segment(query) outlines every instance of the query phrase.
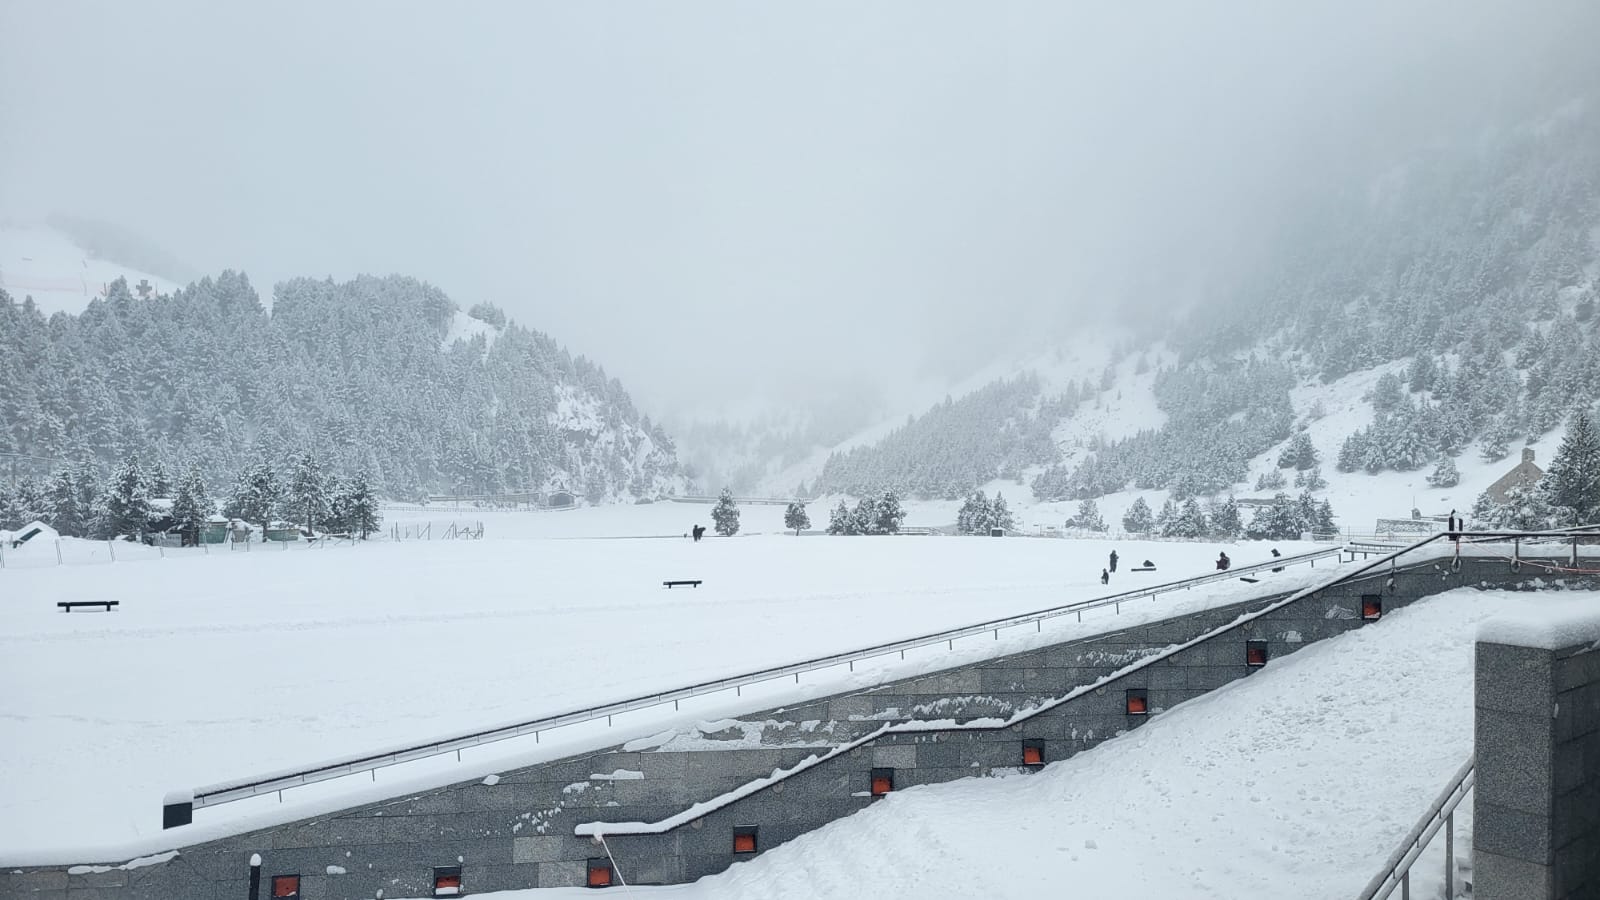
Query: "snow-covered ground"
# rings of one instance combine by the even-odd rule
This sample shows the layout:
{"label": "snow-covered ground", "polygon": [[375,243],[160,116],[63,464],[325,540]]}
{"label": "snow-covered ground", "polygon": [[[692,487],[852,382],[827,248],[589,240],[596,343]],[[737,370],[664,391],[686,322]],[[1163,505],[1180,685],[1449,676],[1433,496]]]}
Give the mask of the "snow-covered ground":
{"label": "snow-covered ground", "polygon": [[[959,898],[1118,897],[1136,900],[1257,897],[1344,900],[1358,893],[1472,750],[1474,633],[1480,622],[1509,612],[1600,601],[1600,593],[1550,595],[1456,590],[1386,615],[1383,623],[1307,647],[1247,678],[1157,717],[1133,733],[1035,773],[910,788],[856,814],[692,885],[631,888],[635,896],[666,900],[784,900],[788,898]],[[1413,871],[1414,896],[1435,897],[1442,892],[1442,835]],[[492,893],[496,900],[556,900],[591,895],[585,888]],[[1457,855],[1470,859],[1471,802],[1456,813]],[[630,860],[616,860],[625,878]]]}
{"label": "snow-covered ground", "polygon": [[[167,558],[117,563],[0,569],[0,739],[7,773],[0,781],[0,859],[51,847],[117,844],[158,836],[160,799],[167,792],[569,710],[1211,571],[1218,545],[936,537],[838,538],[773,534],[729,539],[609,539],[601,535],[683,533],[694,521],[709,522],[708,507],[654,504],[552,513],[491,513],[485,540],[382,543],[289,552],[167,552]],[[869,671],[837,669],[767,695],[747,689],[738,707],[684,705],[683,722],[769,705],[1120,625],[1327,574],[1324,565],[1290,570],[1255,588],[1233,582],[1034,633],[980,640]],[[590,748],[662,731],[662,720],[643,718],[585,738]],[[54,602],[111,598],[123,601],[118,612],[62,614]],[[745,508],[746,524],[781,529],[781,506]],[[249,802],[198,813],[200,824],[253,813]],[[1098,579],[1112,545],[1126,564],[1108,589]],[[1238,565],[1267,558],[1267,545],[1229,546]],[[699,590],[662,590],[663,579],[703,578]],[[1156,574],[1129,574],[1126,565],[1148,557],[1161,564]],[[493,770],[507,760],[481,756],[467,762]]]}
{"label": "snow-covered ground", "polygon": [[119,277],[126,278],[131,287],[146,279],[158,293],[170,293],[177,287],[166,280],[108,260],[92,257],[67,236],[48,226],[0,226],[0,285],[18,304],[31,295],[42,313],[47,316],[55,312],[80,313],[94,297],[103,296],[106,286]]}

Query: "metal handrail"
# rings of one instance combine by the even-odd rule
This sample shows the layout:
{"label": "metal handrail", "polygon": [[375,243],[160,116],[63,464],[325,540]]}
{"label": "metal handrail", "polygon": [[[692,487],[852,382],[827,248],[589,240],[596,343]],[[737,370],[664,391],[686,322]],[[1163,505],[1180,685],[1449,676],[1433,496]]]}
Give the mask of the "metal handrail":
{"label": "metal handrail", "polygon": [[428,743],[407,745],[294,770],[285,770],[194,789],[194,808],[203,808],[407,762],[434,757],[503,740],[534,734],[537,741],[541,732],[629,712],[786,677],[838,666],[930,646],[976,635],[1015,627],[1067,615],[1081,617],[1083,612],[1112,605],[1120,613],[1120,604],[1288,566],[1309,563],[1341,553],[1337,546],[1145,588],[1113,594],[1000,619],[827,656],[536,719],[501,725]]}
{"label": "metal handrail", "polygon": [[[543,731],[612,717],[618,714],[653,707],[781,678],[823,669],[907,651],[954,640],[998,630],[1075,614],[1112,605],[1119,611],[1122,603],[1239,577],[1340,554],[1343,548],[1332,547],[1141,589],[1118,593],[1001,619],[827,656],[527,721],[503,725],[422,744],[407,745],[295,770],[286,770],[198,788],[193,793],[193,808],[203,808],[394,765],[430,758],[532,733],[537,741]],[[1428,545],[1454,537],[1457,543],[1547,537],[1566,537],[1600,531],[1600,524],[1538,532],[1480,532],[1436,533],[1360,566],[1336,581],[1357,577]],[[1322,588],[1315,586],[1301,593],[1309,593]]]}
{"label": "metal handrail", "polygon": [[1455,893],[1454,838],[1454,812],[1475,784],[1475,754],[1470,756],[1388,859],[1384,867],[1364,888],[1357,900],[1386,900],[1397,887],[1401,889],[1403,900],[1410,900],[1410,869],[1441,828],[1445,830],[1446,842],[1445,876],[1446,900],[1453,900]]}

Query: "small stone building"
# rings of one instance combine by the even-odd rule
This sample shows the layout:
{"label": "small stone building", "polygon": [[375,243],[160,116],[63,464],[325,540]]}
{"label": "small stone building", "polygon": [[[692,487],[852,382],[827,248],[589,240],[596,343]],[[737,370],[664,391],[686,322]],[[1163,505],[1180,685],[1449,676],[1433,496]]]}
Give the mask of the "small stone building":
{"label": "small stone building", "polygon": [[1496,504],[1505,503],[1509,490],[1519,485],[1528,486],[1536,485],[1543,477],[1544,471],[1534,463],[1535,451],[1530,447],[1525,447],[1522,451],[1522,459],[1518,465],[1487,488],[1487,493]]}

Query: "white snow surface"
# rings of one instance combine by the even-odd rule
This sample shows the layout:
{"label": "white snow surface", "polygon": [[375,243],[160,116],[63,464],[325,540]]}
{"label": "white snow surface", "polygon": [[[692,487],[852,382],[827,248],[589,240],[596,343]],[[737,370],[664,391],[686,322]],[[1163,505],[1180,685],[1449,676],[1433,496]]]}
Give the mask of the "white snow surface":
{"label": "white snow surface", "polygon": [[1478,636],[1479,641],[1551,650],[1562,649],[1590,643],[1600,650],[1600,605],[1595,604],[1592,597],[1520,609],[1515,612],[1489,620],[1479,627]]}
{"label": "white snow surface", "polygon": [[92,257],[63,233],[43,225],[0,226],[0,284],[19,305],[29,295],[46,317],[56,312],[81,313],[93,298],[103,295],[108,285],[118,277],[126,278],[131,289],[142,280],[148,280],[157,293],[172,293],[178,286],[166,280],[111,261]]}
{"label": "white snow surface", "polygon": [[[651,713],[637,712],[572,730],[572,738],[490,744],[416,773],[395,769],[303,789],[197,812],[195,825],[162,835],[159,806],[167,793],[569,710],[1209,572],[1219,545],[937,537],[839,538],[785,535],[689,540],[494,538],[495,534],[636,534],[708,521],[709,507],[657,504],[551,513],[487,513],[488,540],[387,543],[311,551],[200,554],[184,550],[117,563],[0,569],[0,736],[8,776],[0,781],[0,862],[113,861],[165,850],[194,839],[428,786],[483,777],[541,759],[653,736],[707,742],[695,724],[1264,593],[1292,589],[1333,574],[1328,561],[1275,575],[1255,586],[1233,581],[1049,624],[907,655],[757,686]],[[1109,589],[1099,584],[1100,568],[1113,545],[1127,564],[1150,556],[1162,565],[1156,574],[1117,573]],[[108,597],[122,600],[118,612],[62,616],[54,602]],[[1229,546],[1237,565],[1268,559],[1267,544]],[[782,507],[750,507],[745,521],[781,527]],[[704,578],[698,590],[662,590],[668,578]]]}
{"label": "white snow surface", "polygon": [[[1386,615],[1381,624],[1308,646],[1250,676],[1158,716],[1134,732],[1031,774],[1020,773],[900,790],[865,810],[690,885],[631,888],[636,897],[669,900],[788,900],[792,898],[1034,898],[1044,896],[1120,897],[1134,899],[1263,897],[1341,900],[1356,895],[1472,750],[1473,643],[1478,624],[1509,609],[1535,611],[1569,602],[1600,603],[1600,593],[1557,594],[1451,591]],[[1441,893],[1442,837],[1413,869],[1413,889],[1425,897]],[[501,900],[576,900],[591,893],[577,888],[483,894]],[[1456,811],[1456,849],[1461,860],[1470,860],[1471,803]],[[616,860],[625,878],[631,861],[624,855]]]}

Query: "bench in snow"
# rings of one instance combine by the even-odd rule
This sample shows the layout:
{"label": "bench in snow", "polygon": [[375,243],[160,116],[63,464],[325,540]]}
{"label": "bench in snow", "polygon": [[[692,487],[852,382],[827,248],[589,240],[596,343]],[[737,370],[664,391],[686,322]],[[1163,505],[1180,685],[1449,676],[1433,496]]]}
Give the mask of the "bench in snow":
{"label": "bench in snow", "polygon": [[700,580],[670,580],[662,582],[666,588],[671,589],[676,586],[691,586],[696,588],[703,582]]}
{"label": "bench in snow", "polygon": [[1136,567],[1129,570],[1135,572],[1145,572],[1156,571],[1156,567]]}
{"label": "bench in snow", "polygon": [[1243,582],[1253,584],[1257,583],[1261,580],[1259,579],[1246,576],[1241,576],[1239,580]]}
{"label": "bench in snow", "polygon": [[106,601],[58,601],[56,605],[65,611],[70,613],[74,607],[104,607],[104,611],[109,612],[115,607],[119,605],[120,601],[116,600],[108,600]]}

